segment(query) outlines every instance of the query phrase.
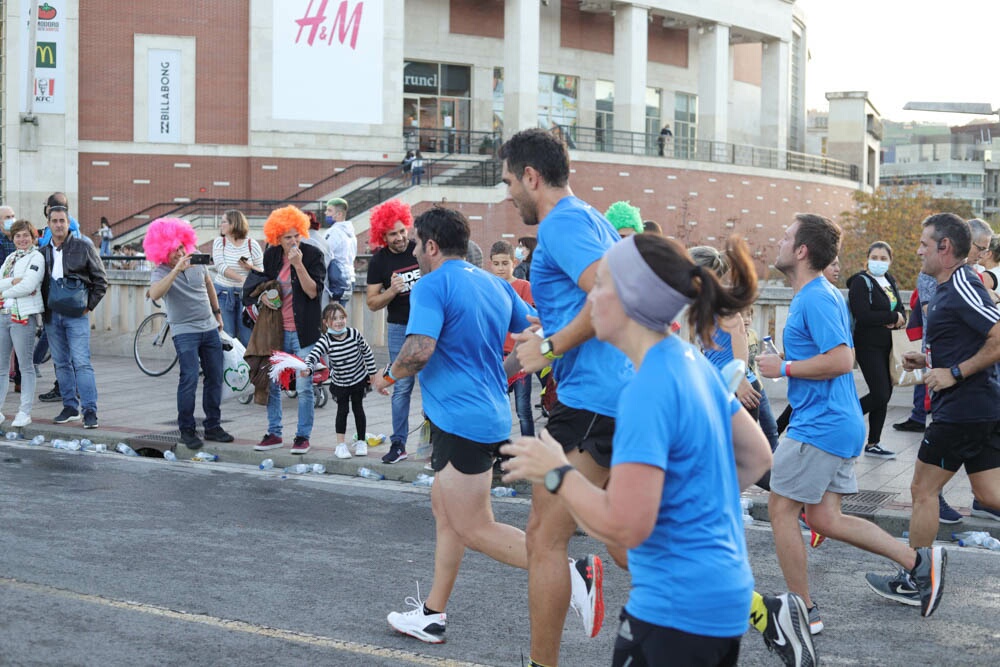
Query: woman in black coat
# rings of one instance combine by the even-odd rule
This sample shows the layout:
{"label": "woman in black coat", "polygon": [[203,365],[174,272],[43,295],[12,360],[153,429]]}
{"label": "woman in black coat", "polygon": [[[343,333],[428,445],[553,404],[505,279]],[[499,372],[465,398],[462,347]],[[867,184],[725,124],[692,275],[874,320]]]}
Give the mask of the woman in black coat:
{"label": "woman in black coat", "polygon": [[877,241],[869,246],[867,268],[848,278],[850,312],[854,321],[853,339],[856,358],[870,392],[859,400],[863,413],[869,413],[869,433],[864,455],[887,459],[895,458],[895,453],[882,448],[879,443],[892,390],[889,367],[892,344],[892,330],[906,327],[905,309],[895,280],[888,270],[892,260],[892,250],[888,243]]}

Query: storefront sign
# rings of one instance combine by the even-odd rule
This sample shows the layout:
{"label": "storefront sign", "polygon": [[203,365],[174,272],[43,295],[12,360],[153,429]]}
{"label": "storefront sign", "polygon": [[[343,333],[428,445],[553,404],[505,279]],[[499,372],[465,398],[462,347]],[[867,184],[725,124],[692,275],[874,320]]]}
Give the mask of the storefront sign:
{"label": "storefront sign", "polygon": [[148,138],[149,142],[174,143],[181,143],[181,95],[182,89],[181,50],[149,49],[148,54]]}

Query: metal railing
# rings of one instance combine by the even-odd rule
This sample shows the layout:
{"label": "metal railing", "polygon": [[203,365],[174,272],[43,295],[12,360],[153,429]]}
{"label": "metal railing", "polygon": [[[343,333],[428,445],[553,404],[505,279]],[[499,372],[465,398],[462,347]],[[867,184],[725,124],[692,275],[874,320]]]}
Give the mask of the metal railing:
{"label": "metal railing", "polygon": [[663,137],[662,147],[659,135],[597,128],[574,127],[561,129],[569,149],[620,154],[651,156],[662,156],[667,158],[814,173],[857,181],[860,177],[859,167],[830,158],[771,148],[677,137]]}
{"label": "metal railing", "polygon": [[467,154],[476,154],[493,155],[499,147],[501,142],[499,133],[467,130],[458,130],[450,128],[439,129],[404,126],[403,131],[404,151],[419,150],[424,153]]}

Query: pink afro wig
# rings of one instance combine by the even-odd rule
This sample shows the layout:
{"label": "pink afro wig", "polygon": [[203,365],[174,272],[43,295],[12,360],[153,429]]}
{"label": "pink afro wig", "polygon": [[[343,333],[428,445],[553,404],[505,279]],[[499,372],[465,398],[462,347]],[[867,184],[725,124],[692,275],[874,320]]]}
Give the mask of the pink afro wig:
{"label": "pink afro wig", "polygon": [[143,241],[143,246],[147,259],[156,264],[166,263],[170,254],[183,244],[187,253],[193,253],[197,248],[197,236],[195,232],[187,221],[175,218],[162,218],[152,222]]}
{"label": "pink afro wig", "polygon": [[392,199],[372,209],[370,216],[370,223],[369,246],[374,250],[385,246],[385,234],[392,229],[397,221],[402,222],[406,228],[411,228],[413,224],[413,216],[409,205],[399,200]]}
{"label": "pink afro wig", "polygon": [[280,237],[293,230],[298,232],[304,238],[309,237],[310,222],[308,216],[297,207],[290,205],[272,211],[264,225],[263,229],[266,241],[271,245],[279,245]]}

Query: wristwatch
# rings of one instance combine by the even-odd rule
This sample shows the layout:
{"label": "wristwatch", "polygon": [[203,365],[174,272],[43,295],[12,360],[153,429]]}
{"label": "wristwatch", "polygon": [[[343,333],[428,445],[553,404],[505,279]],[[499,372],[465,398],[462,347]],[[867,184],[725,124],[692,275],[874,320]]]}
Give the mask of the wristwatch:
{"label": "wristwatch", "polygon": [[540,346],[540,352],[546,359],[550,361],[561,358],[563,355],[554,353],[551,337],[548,337],[543,339]]}
{"label": "wristwatch", "polygon": [[214,315],[218,315],[221,314],[221,309],[217,308],[213,308],[212,310],[212,314]]}
{"label": "wristwatch", "polygon": [[544,485],[547,491],[555,495],[562,485],[565,475],[575,468],[571,465],[565,465],[549,471],[544,478]]}
{"label": "wristwatch", "polygon": [[958,365],[951,367],[950,371],[952,375],[956,382],[960,382],[964,380],[964,376],[961,371]]}
{"label": "wristwatch", "polygon": [[383,373],[383,379],[386,381],[388,385],[393,385],[397,380],[392,373],[392,366],[391,361],[386,367]]}

